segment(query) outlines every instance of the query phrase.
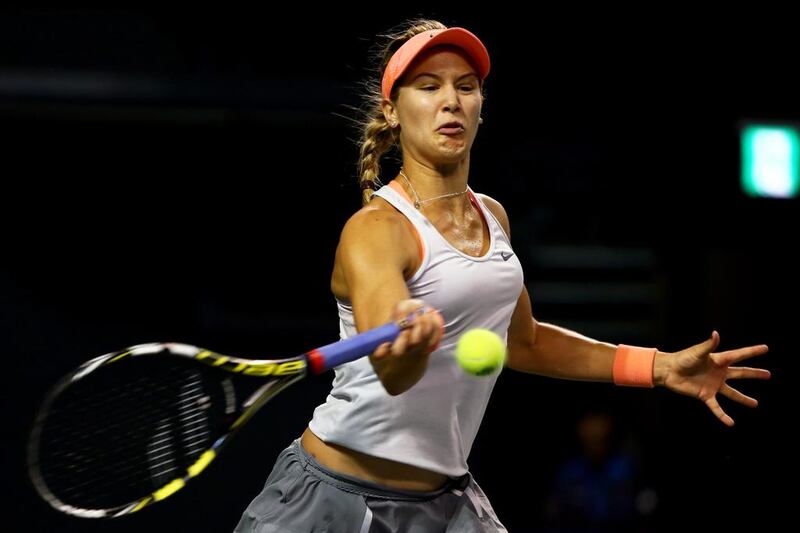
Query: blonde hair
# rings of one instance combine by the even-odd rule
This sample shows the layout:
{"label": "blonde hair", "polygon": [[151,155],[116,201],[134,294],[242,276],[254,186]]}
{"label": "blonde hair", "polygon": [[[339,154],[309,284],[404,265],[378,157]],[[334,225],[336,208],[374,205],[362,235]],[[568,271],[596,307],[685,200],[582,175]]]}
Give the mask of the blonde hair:
{"label": "blonde hair", "polygon": [[[435,20],[425,19],[412,19],[381,35],[382,41],[377,44],[372,59],[376,66],[372,68],[376,73],[365,84],[364,104],[361,110],[362,118],[356,121],[360,132],[360,153],[358,163],[358,178],[362,195],[362,205],[367,205],[373,194],[382,184],[379,179],[381,167],[380,162],[381,158],[394,147],[400,150],[398,133],[388,124],[381,107],[383,98],[381,92],[381,82],[385,68],[393,54],[409,39],[422,32],[439,29],[448,29],[445,25]],[[393,89],[392,100],[396,98],[397,89]]]}

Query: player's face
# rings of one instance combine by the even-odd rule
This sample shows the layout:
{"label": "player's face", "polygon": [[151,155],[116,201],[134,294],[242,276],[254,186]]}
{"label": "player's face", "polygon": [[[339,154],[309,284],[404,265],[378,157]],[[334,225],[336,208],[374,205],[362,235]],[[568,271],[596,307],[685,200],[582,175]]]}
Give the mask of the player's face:
{"label": "player's face", "polygon": [[[433,49],[420,57],[404,76],[396,102],[396,111],[400,126],[400,138],[404,153],[410,152],[413,157],[432,162],[455,163],[467,157],[477,132],[483,97],[477,74],[460,49],[452,47],[443,47]],[[460,126],[447,125],[458,122]]]}

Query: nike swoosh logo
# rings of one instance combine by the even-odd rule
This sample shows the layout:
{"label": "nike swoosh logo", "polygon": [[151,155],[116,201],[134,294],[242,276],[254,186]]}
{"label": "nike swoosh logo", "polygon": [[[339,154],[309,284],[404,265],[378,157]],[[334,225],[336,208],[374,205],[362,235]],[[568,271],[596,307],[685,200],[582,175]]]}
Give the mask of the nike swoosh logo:
{"label": "nike swoosh logo", "polygon": [[504,261],[508,261],[507,260],[514,255],[514,253],[512,252],[501,252],[501,255]]}

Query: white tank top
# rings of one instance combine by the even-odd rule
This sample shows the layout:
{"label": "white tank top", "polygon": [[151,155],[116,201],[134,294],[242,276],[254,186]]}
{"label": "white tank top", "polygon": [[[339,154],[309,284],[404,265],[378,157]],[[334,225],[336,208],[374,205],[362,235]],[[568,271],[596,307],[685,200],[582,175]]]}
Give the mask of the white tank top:
{"label": "white tank top", "polygon": [[[522,268],[501,225],[469,188],[467,193],[489,227],[490,244],[486,255],[473,257],[455,249],[410,202],[398,183],[394,182],[374,192],[390,203],[408,218],[417,230],[423,249],[421,266],[406,282],[412,298],[419,298],[440,311],[445,321],[445,334],[436,350],[431,354],[426,373],[411,389],[397,396],[386,393],[367,357],[336,367],[332,389],[325,402],[316,408],[309,425],[311,430],[325,442],[337,444],[370,455],[408,464],[450,476],[461,476],[468,470],[467,459],[498,375],[474,377],[462,370],[454,360],[455,345],[461,334],[475,327],[491,329],[506,341],[511,317],[523,285]],[[341,339],[357,334],[351,303],[337,299]]]}

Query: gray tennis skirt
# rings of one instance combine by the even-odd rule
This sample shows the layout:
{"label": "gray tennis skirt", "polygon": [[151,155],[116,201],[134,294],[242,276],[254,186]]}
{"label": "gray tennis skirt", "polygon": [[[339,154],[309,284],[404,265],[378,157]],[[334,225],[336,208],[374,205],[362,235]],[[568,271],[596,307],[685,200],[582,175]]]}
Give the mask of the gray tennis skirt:
{"label": "gray tennis skirt", "polygon": [[506,532],[481,489],[469,473],[454,479],[438,490],[429,492],[395,490],[333,471],[321,465],[302,446],[298,437],[279,455],[262,491],[245,510],[234,532],[283,533],[381,533]]}

